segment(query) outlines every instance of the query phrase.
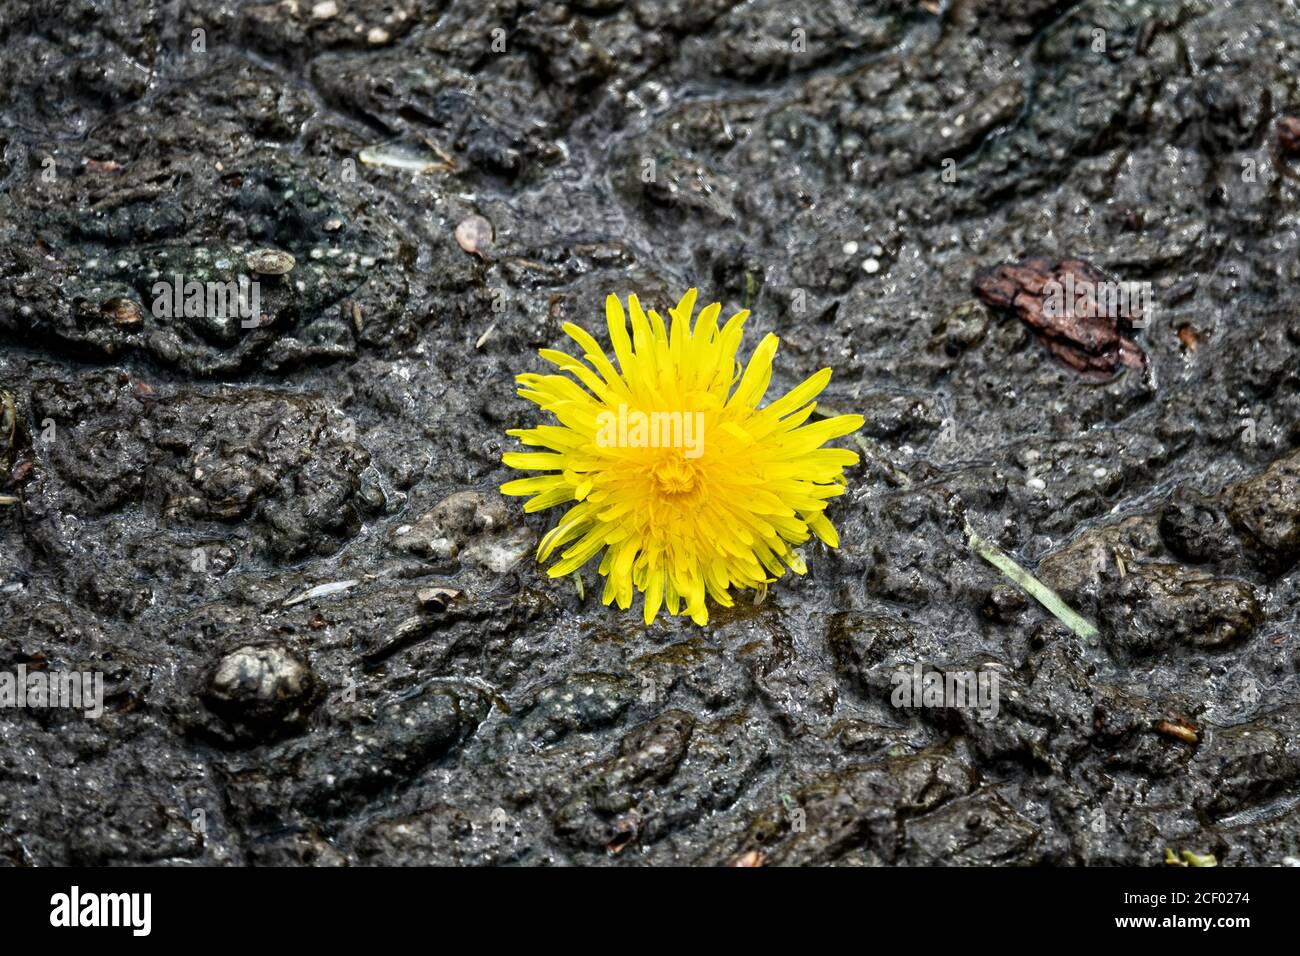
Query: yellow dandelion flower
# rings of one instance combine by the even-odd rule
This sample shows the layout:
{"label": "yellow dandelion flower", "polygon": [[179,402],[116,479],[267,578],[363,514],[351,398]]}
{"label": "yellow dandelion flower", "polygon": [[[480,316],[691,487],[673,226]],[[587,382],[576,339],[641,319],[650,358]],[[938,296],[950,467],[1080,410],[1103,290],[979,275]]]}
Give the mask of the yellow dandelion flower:
{"label": "yellow dandelion flower", "polygon": [[692,288],[670,312],[670,326],[653,310],[644,312],[635,296],[630,296],[631,335],[622,303],[613,294],[606,299],[606,317],[617,369],[591,334],[570,322],[563,329],[582,349],[585,363],[559,350],[544,349],[538,354],[566,374],[520,374],[518,393],[552,415],[558,423],[507,431],[523,444],[547,451],[505,453],[502,461],[511,468],[551,472],[502,484],[503,494],[530,497],[526,513],[573,503],[538,545],[539,562],[568,545],[548,571],[551,577],[570,575],[603,550],[598,572],[606,578],[602,602],[629,609],[635,591],[644,592],[644,620],[649,625],[664,606],[672,616],[684,611],[699,625],[707,624],[706,594],[721,606],[732,607],[731,589],[763,589],[790,568],[801,575],[807,570],[796,549],[813,535],[835,548],[839,536],[825,514],[827,501],[844,491],[843,469],[859,461],[854,451],[821,446],[862,427],[862,416],[844,415],[806,424],[832,372],[825,368],[760,410],[771,377],[778,336],[766,334],[743,369],[736,360],[748,311],[737,312],[719,329],[720,303],[706,306],[691,327],[697,292]]}

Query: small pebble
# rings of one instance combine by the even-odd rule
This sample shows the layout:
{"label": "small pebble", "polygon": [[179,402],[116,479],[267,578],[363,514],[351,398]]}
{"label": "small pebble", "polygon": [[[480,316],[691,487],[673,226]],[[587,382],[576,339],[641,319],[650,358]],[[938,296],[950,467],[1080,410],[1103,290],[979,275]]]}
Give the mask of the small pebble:
{"label": "small pebble", "polygon": [[417,590],[417,600],[424,607],[442,611],[454,598],[460,594],[460,590],[442,587],[429,587]]}
{"label": "small pebble", "polygon": [[312,705],[319,683],[311,668],[301,659],[282,645],[242,646],[221,658],[212,673],[204,696],[209,706],[234,719],[268,725],[296,724],[305,717],[305,712]]}
{"label": "small pebble", "polygon": [[101,307],[101,312],[112,319],[114,324],[123,328],[128,328],[140,325],[143,321],[143,315],[139,305],[132,300],[121,297],[107,300]]}
{"label": "small pebble", "polygon": [[863,261],[862,266],[863,270],[869,274],[874,274],[878,272],[880,268],[880,264],[878,260],[874,258],[868,258]]}
{"label": "small pebble", "polygon": [[1037,491],[1044,491],[1047,485],[1043,479],[1035,477],[1028,480],[1026,484],[1031,489]]}
{"label": "small pebble", "polygon": [[288,273],[294,268],[296,261],[292,255],[286,252],[270,249],[260,249],[249,253],[246,259],[247,266],[253,272],[264,275],[283,275]]}
{"label": "small pebble", "polygon": [[458,224],[455,231],[456,240],[463,250],[470,254],[479,255],[482,259],[482,251],[491,245],[493,238],[493,232],[491,224],[484,217],[477,215],[470,215]]}

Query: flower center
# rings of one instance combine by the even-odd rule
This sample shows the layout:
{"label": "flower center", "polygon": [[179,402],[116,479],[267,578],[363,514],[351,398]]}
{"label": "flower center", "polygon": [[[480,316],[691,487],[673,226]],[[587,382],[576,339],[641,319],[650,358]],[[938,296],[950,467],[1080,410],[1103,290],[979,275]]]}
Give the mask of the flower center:
{"label": "flower center", "polygon": [[650,468],[650,472],[660,494],[675,495],[686,494],[695,488],[697,477],[697,469],[694,461],[685,458],[680,451],[672,450],[656,459]]}

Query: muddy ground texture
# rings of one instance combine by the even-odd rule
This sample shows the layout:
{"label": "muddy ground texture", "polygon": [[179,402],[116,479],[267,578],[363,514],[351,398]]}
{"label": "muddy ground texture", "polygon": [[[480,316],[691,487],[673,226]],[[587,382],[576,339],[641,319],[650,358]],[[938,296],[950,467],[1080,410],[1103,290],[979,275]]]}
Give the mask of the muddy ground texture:
{"label": "muddy ground texture", "polygon": [[[1191,2],[637,0],[156,3],[0,2],[0,388],[13,396],[13,423],[1,435],[0,668],[103,670],[108,710],[98,721],[64,710],[0,710],[0,860],[14,864],[809,864],[1163,864],[1166,849],[1215,855],[1221,864],[1277,864],[1300,853],[1300,569],[1300,310],[1296,304],[1300,164],[1277,129],[1300,109],[1300,12],[1284,1]],[[829,511],[844,545],[806,548],[809,570],[699,627],[602,608],[593,567],[584,582],[547,580],[531,553],[555,515],[528,516],[498,495],[506,428],[538,421],[512,384],[571,319],[598,328],[606,292],[635,292],[663,308],[690,284],[733,307],[753,305],[747,348],[768,330],[782,336],[775,389],[833,365],[827,407],[864,413],[867,456]],[[1154,286],[1158,310],[1133,337],[1145,360],[1097,382],[1049,351],[1025,322],[975,296],[977,271],[1038,254]],[[290,252],[295,269],[264,283],[261,324],[153,315],[157,278],[233,279],[253,249]],[[1000,713],[893,707],[890,676],[914,665],[999,672]],[[1069,631],[968,547],[963,520],[1044,580],[1100,629],[1094,640]],[[454,231],[471,214],[490,222],[494,241],[468,253]]]}

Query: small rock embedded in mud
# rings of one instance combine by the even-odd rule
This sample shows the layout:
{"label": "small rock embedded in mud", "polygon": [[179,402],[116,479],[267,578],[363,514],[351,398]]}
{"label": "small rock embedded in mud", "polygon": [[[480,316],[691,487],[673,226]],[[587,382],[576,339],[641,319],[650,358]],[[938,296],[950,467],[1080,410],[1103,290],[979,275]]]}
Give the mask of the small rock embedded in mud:
{"label": "small rock embedded in mud", "polygon": [[536,544],[536,535],[526,527],[514,527],[502,501],[475,491],[454,492],[412,524],[399,526],[391,535],[392,546],[398,550],[428,558],[443,565],[466,564],[500,573],[517,564]]}
{"label": "small rock embedded in mud", "polygon": [[122,328],[131,328],[141,325],[143,321],[143,315],[139,305],[131,299],[120,297],[107,300],[101,307],[101,311],[112,320],[115,325]]}
{"label": "small rock embedded in mud", "polygon": [[263,275],[284,275],[292,271],[296,264],[295,258],[289,253],[277,250],[267,249],[263,249],[250,252],[246,259],[247,266],[251,271]]}
{"label": "small rock embedded in mud", "polygon": [[417,599],[421,606],[433,610],[444,610],[461,592],[457,589],[441,587],[426,587],[417,591]]}
{"label": "small rock embedded in mud", "polygon": [[981,610],[985,616],[996,622],[1005,624],[1013,621],[1027,606],[1027,601],[1022,592],[1016,588],[1005,584],[998,584],[992,588],[982,604]]}
{"label": "small rock embedded in mud", "polygon": [[1101,271],[1083,260],[1067,259],[1054,263],[1047,258],[1033,257],[1014,263],[1002,263],[976,272],[972,289],[987,306],[1013,311],[1035,334],[1052,354],[1077,370],[1095,377],[1109,376],[1122,368],[1143,369],[1147,364],[1146,356],[1130,335],[1142,312],[1122,307],[1124,299],[1097,295],[1101,287],[1121,289],[1125,284],[1109,282]]}
{"label": "small rock embedded in mud", "polygon": [[460,222],[456,228],[455,233],[456,240],[463,250],[470,254],[479,255],[482,259],[482,251],[490,246],[493,240],[493,230],[491,224],[484,217],[477,215],[470,215]]}
{"label": "small rock embedded in mud", "polygon": [[1224,493],[1228,506],[1228,517],[1243,545],[1256,567],[1268,574],[1281,574],[1291,569],[1300,557],[1300,453],[1293,453],[1276,461],[1263,472],[1232,485]]}
{"label": "small rock embedded in mud", "polygon": [[204,695],[205,701],[212,710],[238,723],[273,729],[282,729],[302,725],[318,698],[319,682],[310,667],[281,645],[241,646],[223,657],[215,667]]}

